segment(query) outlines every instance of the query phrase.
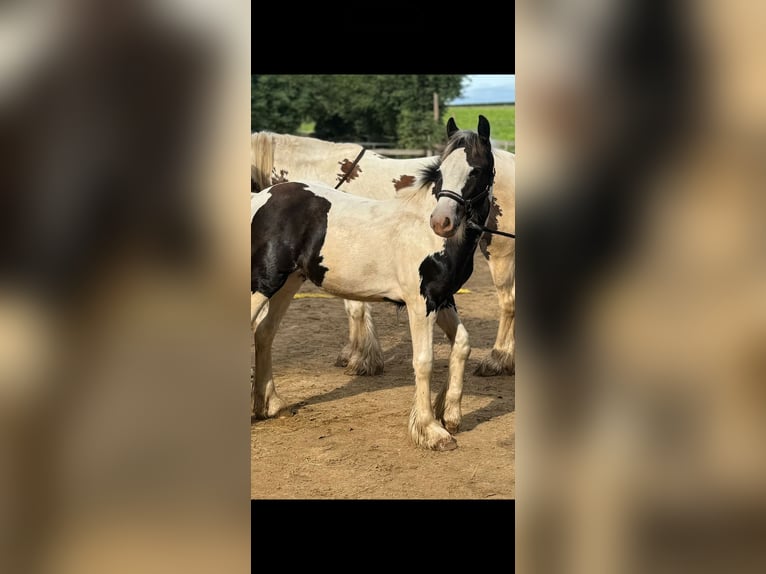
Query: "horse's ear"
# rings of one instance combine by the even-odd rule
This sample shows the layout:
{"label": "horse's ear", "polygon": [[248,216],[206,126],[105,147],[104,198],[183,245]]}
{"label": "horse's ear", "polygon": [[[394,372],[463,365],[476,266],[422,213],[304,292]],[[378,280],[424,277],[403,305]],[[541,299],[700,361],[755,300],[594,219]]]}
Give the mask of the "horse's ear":
{"label": "horse's ear", "polygon": [[458,128],[456,123],[453,117],[450,117],[447,123],[447,132],[448,138],[452,137],[454,133],[458,131]]}
{"label": "horse's ear", "polygon": [[479,115],[478,131],[479,137],[488,141],[490,137],[490,126],[489,122],[485,116]]}

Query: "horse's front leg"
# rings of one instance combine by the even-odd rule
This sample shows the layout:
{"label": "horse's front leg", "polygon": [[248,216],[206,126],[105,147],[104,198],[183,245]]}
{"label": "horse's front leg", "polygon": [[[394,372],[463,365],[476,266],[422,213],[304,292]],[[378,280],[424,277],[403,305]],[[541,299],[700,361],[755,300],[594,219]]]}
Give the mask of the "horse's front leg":
{"label": "horse's front leg", "polygon": [[409,424],[410,436],[413,442],[419,446],[430,449],[442,451],[455,449],[457,445],[456,441],[435,417],[431,406],[430,381],[433,368],[433,326],[436,318],[434,312],[426,316],[425,304],[407,305],[413,351],[413,364],[416,386],[414,403],[411,411]]}
{"label": "horse's front leg", "polygon": [[344,300],[345,307],[349,322],[349,341],[337,357],[335,365],[345,367],[344,373],[351,375],[376,375],[383,372],[383,354],[377,336],[371,314],[370,304],[349,300]]}
{"label": "horse's front leg", "polygon": [[491,376],[515,373],[515,263],[514,256],[512,252],[509,256],[499,257],[490,255],[489,260],[490,271],[497,291],[500,312],[498,329],[495,343],[491,352],[477,367],[474,374],[480,376]]}
{"label": "horse's front leg", "polygon": [[448,384],[443,385],[436,398],[434,408],[436,418],[441,421],[449,432],[455,434],[459,429],[462,417],[461,408],[465,366],[471,350],[468,334],[464,326],[460,321],[456,308],[443,308],[438,312],[437,323],[447,336],[451,344],[451,350],[449,362],[449,380]]}

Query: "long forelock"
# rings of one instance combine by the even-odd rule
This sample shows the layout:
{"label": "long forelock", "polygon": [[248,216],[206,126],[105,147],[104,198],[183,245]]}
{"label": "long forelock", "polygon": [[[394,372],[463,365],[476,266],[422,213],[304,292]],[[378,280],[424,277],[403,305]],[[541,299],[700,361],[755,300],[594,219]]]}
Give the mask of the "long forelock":
{"label": "long forelock", "polygon": [[[456,150],[461,148],[465,148],[469,158],[475,154],[486,154],[490,157],[493,153],[491,144],[485,143],[477,133],[469,130],[461,130],[452,135],[441,156],[441,161]],[[494,156],[490,160],[494,165]]]}
{"label": "long forelock", "polygon": [[479,137],[477,133],[469,130],[459,130],[453,134],[447,143],[440,157],[440,161],[442,161],[453,152],[457,149],[464,148],[472,148],[476,145],[480,145],[479,141]]}

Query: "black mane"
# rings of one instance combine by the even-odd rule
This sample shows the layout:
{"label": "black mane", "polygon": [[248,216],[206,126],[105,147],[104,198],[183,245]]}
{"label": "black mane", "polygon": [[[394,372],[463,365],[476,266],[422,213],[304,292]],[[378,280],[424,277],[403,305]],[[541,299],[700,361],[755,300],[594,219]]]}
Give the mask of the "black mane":
{"label": "black mane", "polygon": [[437,184],[441,179],[442,175],[440,170],[442,157],[435,159],[435,160],[421,169],[418,175],[419,177],[420,187],[428,185]]}

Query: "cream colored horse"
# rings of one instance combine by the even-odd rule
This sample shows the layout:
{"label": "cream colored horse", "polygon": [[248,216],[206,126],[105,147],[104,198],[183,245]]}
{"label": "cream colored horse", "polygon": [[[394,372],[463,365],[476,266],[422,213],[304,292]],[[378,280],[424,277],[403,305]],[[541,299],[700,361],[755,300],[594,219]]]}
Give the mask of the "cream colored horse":
{"label": "cream colored horse", "polygon": [[[412,188],[421,169],[435,160],[436,156],[413,159],[391,159],[368,150],[355,162],[363,148],[356,144],[334,143],[312,138],[256,131],[251,137],[251,174],[254,192],[282,181],[315,181],[334,186],[342,181],[339,189],[348,193],[378,199],[390,199]],[[479,245],[488,263],[493,282],[497,291],[500,310],[498,331],[491,354],[480,363],[475,372],[482,377],[515,372],[515,239],[485,233]],[[369,304],[346,300],[345,305],[349,320],[349,342],[342,350],[336,362],[337,366],[345,366],[348,374],[379,374],[383,368],[383,355],[376,335]],[[492,209],[487,225],[490,229],[515,233],[515,155],[501,150],[493,150],[496,171]]]}

